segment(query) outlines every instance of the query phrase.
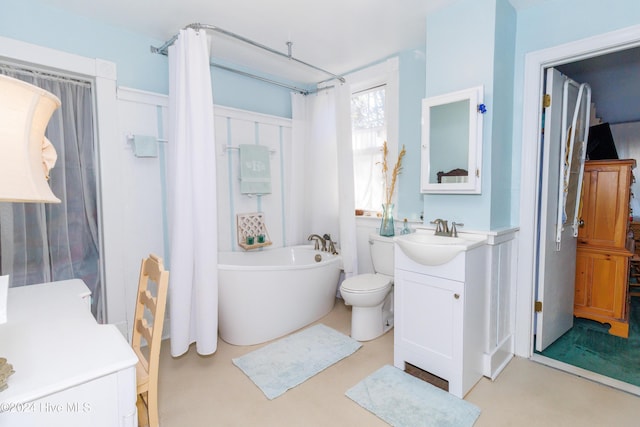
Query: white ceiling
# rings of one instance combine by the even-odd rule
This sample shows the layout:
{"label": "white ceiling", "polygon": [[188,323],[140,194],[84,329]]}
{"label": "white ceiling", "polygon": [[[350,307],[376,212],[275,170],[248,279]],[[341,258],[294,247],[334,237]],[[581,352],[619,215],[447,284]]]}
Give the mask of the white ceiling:
{"label": "white ceiling", "polygon": [[[286,54],[288,41],[292,42],[292,56],[298,59],[337,74],[342,74],[404,50],[425,46],[426,18],[428,14],[457,0],[325,0],[321,1],[297,0],[47,0],[48,4],[55,7],[165,42],[187,25],[194,23],[209,24],[242,36]],[[309,83],[325,80],[327,76],[296,64],[219,34],[213,34],[212,56],[220,63],[241,66],[297,82]],[[547,0],[509,0],[519,10]]]}

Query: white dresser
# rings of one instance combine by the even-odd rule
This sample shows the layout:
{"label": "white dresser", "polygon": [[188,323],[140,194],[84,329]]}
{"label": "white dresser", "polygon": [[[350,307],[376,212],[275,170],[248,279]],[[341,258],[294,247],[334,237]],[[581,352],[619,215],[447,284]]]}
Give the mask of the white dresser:
{"label": "white dresser", "polygon": [[44,426],[53,427],[61,426],[124,427],[137,426],[135,366],[138,358],[115,325],[98,325],[90,311],[90,291],[82,281],[76,279],[8,289],[8,322],[0,326],[0,357],[5,357],[16,372],[8,379],[8,388],[0,393],[0,427]]}

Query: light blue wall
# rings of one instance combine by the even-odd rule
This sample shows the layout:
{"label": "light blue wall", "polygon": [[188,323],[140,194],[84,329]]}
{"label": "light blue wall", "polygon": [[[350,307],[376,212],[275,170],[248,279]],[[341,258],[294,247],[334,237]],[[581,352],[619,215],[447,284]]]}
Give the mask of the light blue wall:
{"label": "light blue wall", "polygon": [[640,3],[636,0],[618,0],[606,2],[598,0],[551,0],[516,13],[506,0],[461,0],[427,18],[426,52],[427,58],[427,77],[426,96],[434,95],[480,84],[485,85],[485,102],[489,110],[484,120],[483,177],[482,196],[425,195],[425,221],[438,217],[463,221],[471,229],[494,229],[518,224],[519,212],[523,100],[524,60],[527,53],[640,24]]}
{"label": "light blue wall", "polygon": [[[6,37],[62,51],[93,58],[101,58],[115,63],[117,67],[118,85],[163,94],[168,94],[168,57],[150,52],[150,46],[161,46],[165,41],[153,39],[60,10],[48,5],[45,0],[4,0],[0,16],[0,36]],[[420,103],[425,93],[425,65],[424,46],[398,53],[400,64],[400,113],[399,134],[400,142],[406,146],[407,152],[399,185],[399,218],[418,218],[423,208],[422,196],[419,191]],[[265,83],[212,67],[213,95],[215,104],[282,117],[291,118],[290,90]],[[214,58],[216,62],[258,74],[254,71],[236,66]],[[301,83],[284,81],[295,86],[305,88]],[[275,76],[264,76],[282,81]]]}
{"label": "light blue wall", "polygon": [[407,153],[403,161],[403,169],[398,179],[399,186],[398,191],[399,204],[397,215],[399,220],[406,218],[418,221],[423,210],[423,198],[420,192],[420,161],[421,139],[421,102],[425,95],[425,56],[424,47],[418,49],[410,50],[398,54],[399,62],[399,141],[400,145],[404,144]]}
{"label": "light blue wall", "polygon": [[90,20],[83,17],[72,15],[36,0],[10,0],[3,2],[0,18],[0,36],[2,36],[91,58],[99,58],[116,63],[119,85],[165,94],[168,93],[168,73],[167,58],[150,52],[150,45],[160,46],[164,41],[155,40]]}
{"label": "light blue wall", "polygon": [[510,207],[511,203],[511,164],[513,140],[512,136],[513,92],[516,21],[516,13],[507,0],[496,0],[495,48],[493,84],[493,120],[492,125],[491,160],[492,167],[490,171],[484,168],[484,172],[491,175],[491,200],[490,229],[496,229],[511,225]]}
{"label": "light blue wall", "polygon": [[426,93],[427,97],[465,89],[480,85],[484,85],[484,102],[488,110],[483,116],[482,185],[482,193],[478,195],[457,195],[425,194],[424,199],[424,218],[426,223],[436,218],[464,223],[467,230],[490,230],[492,178],[490,173],[492,166],[492,129],[491,124],[494,116],[493,93],[495,26],[495,0],[461,0],[427,17],[426,48]]}
{"label": "light blue wall", "polygon": [[[6,37],[87,57],[104,59],[115,63],[117,67],[118,85],[164,94],[168,94],[168,57],[150,52],[150,46],[161,46],[165,40],[156,40],[134,33],[66,12],[48,5],[46,1],[32,0],[3,0],[0,16],[0,36]],[[291,117],[290,90],[264,83],[219,69],[212,68],[212,77],[214,84],[214,100],[217,104],[284,117]]]}
{"label": "light blue wall", "polygon": [[[526,53],[589,37],[640,23],[640,2],[636,0],[549,0],[541,5],[520,11],[516,16],[506,0],[461,0],[427,18],[426,65],[420,49],[400,52],[400,142],[405,144],[408,153],[400,180],[400,198],[398,216],[414,218],[424,209],[425,221],[438,217],[464,222],[467,229],[497,228],[508,223],[517,225],[518,215],[522,120],[523,74],[524,58]],[[0,17],[0,36],[6,37],[89,57],[98,57],[117,64],[119,85],[160,93],[168,93],[168,75],[167,58],[150,52],[149,45],[161,45],[164,40],[156,40],[55,9],[42,0],[4,0]],[[427,195],[423,197],[419,192],[420,100],[424,97],[478,85],[485,85],[485,103],[489,109],[484,118],[483,182],[482,195]],[[214,68],[214,102],[222,105],[285,117],[291,117],[289,91]],[[573,26],[572,22],[587,23]]]}
{"label": "light blue wall", "polygon": [[[267,84],[256,79],[245,77],[235,73],[212,67],[213,100],[215,104],[282,117],[292,118],[291,102],[291,90],[275,85]],[[253,74],[258,75],[303,89],[309,89],[300,83],[284,80],[276,76],[265,75],[249,69],[232,64],[225,63],[214,58],[215,62]]]}
{"label": "light blue wall", "polygon": [[614,0],[610,1],[594,0],[550,0],[536,7],[523,10],[517,15],[517,31],[515,57],[513,119],[512,188],[511,216],[514,223],[518,220],[519,214],[521,150],[522,132],[524,65],[525,57],[527,53],[553,47],[574,41],[640,24],[640,0]]}

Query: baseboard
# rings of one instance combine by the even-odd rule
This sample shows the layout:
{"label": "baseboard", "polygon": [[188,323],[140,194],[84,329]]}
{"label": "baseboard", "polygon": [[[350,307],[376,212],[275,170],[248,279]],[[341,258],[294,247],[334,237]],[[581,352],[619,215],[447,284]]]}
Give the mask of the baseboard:
{"label": "baseboard", "polygon": [[627,383],[596,373],[562,362],[549,358],[540,354],[534,353],[531,357],[532,361],[581,377],[637,396],[640,396],[640,387]]}
{"label": "baseboard", "polygon": [[506,337],[491,353],[485,353],[483,363],[483,375],[494,381],[511,360],[514,356],[513,351],[513,335]]}

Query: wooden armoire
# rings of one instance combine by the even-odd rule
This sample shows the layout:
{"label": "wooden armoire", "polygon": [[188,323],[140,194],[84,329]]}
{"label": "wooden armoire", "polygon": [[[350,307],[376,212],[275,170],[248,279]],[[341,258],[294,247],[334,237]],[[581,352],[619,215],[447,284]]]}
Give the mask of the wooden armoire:
{"label": "wooden armoire", "polygon": [[574,310],[574,316],[610,324],[609,333],[621,337],[628,338],[629,330],[629,297],[628,293],[629,259],[633,254],[632,239],[628,239],[630,219],[630,187],[633,179],[632,170],[635,166],[635,160],[608,160],[586,161],[582,188],[581,225],[579,229],[577,247]]}

